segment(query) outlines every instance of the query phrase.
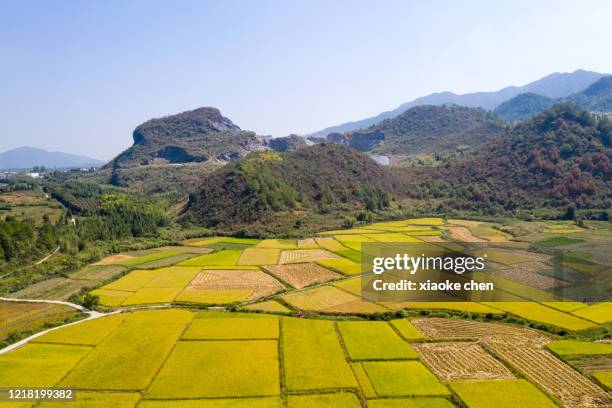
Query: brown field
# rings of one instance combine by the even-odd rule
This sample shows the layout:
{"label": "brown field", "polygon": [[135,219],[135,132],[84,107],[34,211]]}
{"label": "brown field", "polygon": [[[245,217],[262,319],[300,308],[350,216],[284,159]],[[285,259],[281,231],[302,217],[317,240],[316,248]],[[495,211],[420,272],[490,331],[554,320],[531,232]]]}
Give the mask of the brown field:
{"label": "brown field", "polygon": [[305,310],[340,313],[367,313],[384,312],[389,310],[381,306],[371,302],[364,301],[359,297],[332,286],[323,286],[298,292],[292,292],[282,297],[286,302],[299,309]]}
{"label": "brown field", "polygon": [[488,323],[464,320],[452,320],[440,318],[425,318],[412,320],[413,325],[428,337],[435,339],[456,340],[474,340],[487,341],[492,340],[532,344],[540,346],[545,344],[550,341],[550,338],[539,332],[528,328],[507,324],[493,323]]}
{"label": "brown field", "polygon": [[315,263],[303,263],[299,264],[275,265],[267,265],[266,268],[269,272],[298,289],[300,289],[311,284],[319,282],[324,282],[342,277],[342,275],[329,270]]}
{"label": "brown field", "polygon": [[314,238],[308,238],[306,239],[298,240],[297,243],[298,248],[318,247],[318,246]]}
{"label": "brown field", "polygon": [[309,250],[291,250],[283,251],[281,254],[279,263],[281,264],[313,262],[317,260],[324,259],[337,259],[341,257],[333,253],[323,249],[311,249]]}
{"label": "brown field", "polygon": [[488,344],[494,352],[516,369],[520,371],[530,380],[534,382],[547,392],[561,401],[568,407],[588,407],[609,406],[612,402],[608,395],[603,389],[571,367],[563,362],[543,348],[517,346],[511,343],[501,342]]}
{"label": "brown field", "polygon": [[569,361],[571,365],[577,368],[581,371],[587,373],[597,372],[602,371],[612,371],[612,356],[600,355],[595,356],[589,356],[585,358],[574,359]]}
{"label": "brown field", "polygon": [[474,236],[468,228],[459,226],[460,227],[442,227],[449,232],[450,237],[455,240],[462,242],[474,243],[483,242],[488,242],[487,240]]}
{"label": "brown field", "polygon": [[115,254],[117,255],[113,255],[106,257],[95,263],[92,265],[112,265],[117,263],[123,261],[134,258],[134,256],[123,254]]}
{"label": "brown field", "polygon": [[433,343],[417,343],[412,345],[419,353],[423,362],[440,378],[445,381],[468,380],[480,380],[513,379],[515,378],[511,371],[487,352],[478,343],[458,342],[437,342]]}
{"label": "brown field", "polygon": [[66,300],[73,294],[77,293],[85,286],[91,285],[91,283],[87,281],[70,279],[61,277],[57,277],[39,282],[29,286],[19,291],[10,294],[11,297],[23,299],[41,299],[62,300]]}
{"label": "brown field", "polygon": [[528,285],[529,286],[541,289],[547,289],[566,285],[570,283],[550,276],[537,273],[538,270],[550,269],[551,267],[539,261],[532,261],[513,265],[508,268],[504,268],[489,270],[488,274]]}
{"label": "brown field", "polygon": [[435,236],[418,236],[419,239],[426,242],[431,243],[447,242],[440,236],[438,235]]}
{"label": "brown field", "polygon": [[199,273],[192,281],[187,289],[196,290],[213,290],[224,291],[247,290],[251,291],[248,300],[270,295],[285,289],[282,284],[267,274],[258,270],[207,270]]}

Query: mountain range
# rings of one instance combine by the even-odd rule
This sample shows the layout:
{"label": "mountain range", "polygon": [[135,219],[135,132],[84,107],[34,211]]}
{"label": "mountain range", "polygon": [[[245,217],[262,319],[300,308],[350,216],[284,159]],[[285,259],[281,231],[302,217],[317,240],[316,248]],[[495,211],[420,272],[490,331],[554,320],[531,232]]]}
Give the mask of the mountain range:
{"label": "mountain range", "polygon": [[493,92],[477,92],[460,95],[450,92],[434,93],[403,104],[393,110],[384,112],[372,117],[333,126],[305,135],[307,137],[324,137],[331,133],[342,133],[366,128],[381,122],[386,119],[394,118],[412,107],[420,105],[459,105],[469,107],[480,107],[491,111],[504,102],[522,93],[533,93],[553,99],[562,98],[584,90],[602,77],[610,75],[584,70],[577,70],[571,73],[554,73],[522,86],[509,86]]}
{"label": "mountain range", "polygon": [[43,166],[51,169],[56,168],[61,169],[95,167],[101,166],[104,162],[93,158],[61,152],[52,152],[37,148],[31,147],[22,147],[0,153],[0,170],[17,170],[30,169],[36,166]]}

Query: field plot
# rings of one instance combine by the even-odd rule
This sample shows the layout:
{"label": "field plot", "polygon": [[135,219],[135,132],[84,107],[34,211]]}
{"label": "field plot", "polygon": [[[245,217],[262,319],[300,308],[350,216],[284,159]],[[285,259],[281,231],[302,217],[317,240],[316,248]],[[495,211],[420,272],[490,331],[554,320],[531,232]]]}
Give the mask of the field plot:
{"label": "field plot", "polygon": [[441,383],[435,377],[422,363],[415,361],[403,361],[387,362],[374,361],[363,363],[363,367],[371,381],[372,385],[378,396],[385,397],[408,396],[446,396],[450,394],[449,390]]}
{"label": "field plot", "polygon": [[208,238],[196,238],[184,241],[185,244],[195,246],[207,246],[219,243],[237,244],[248,245],[255,245],[260,241],[256,239],[243,238],[225,237],[210,237]]}
{"label": "field plot", "polygon": [[336,271],[346,275],[357,275],[362,273],[362,265],[349,259],[343,258],[337,259],[326,259],[318,260],[315,262],[322,266]]}
{"label": "field plot", "polygon": [[287,249],[297,249],[297,244],[296,240],[271,239],[265,239],[257,244],[256,247],[261,248],[266,248]]}
{"label": "field plot", "polygon": [[158,270],[134,270],[117,280],[112,282],[109,284],[102,287],[101,289],[120,291],[125,291],[134,292],[142,288],[150,281],[159,275]]}
{"label": "field plot", "polygon": [[424,363],[440,378],[447,382],[451,381],[466,380],[486,380],[515,379],[510,370],[488,353],[478,343],[459,342],[453,343],[437,342],[435,343],[423,343],[415,344],[414,347],[419,353]]}
{"label": "field plot", "polygon": [[333,252],[338,251],[345,250],[348,248],[344,246],[340,243],[340,242],[331,237],[318,237],[314,239],[318,245],[323,248]]}
{"label": "field plot", "polygon": [[174,408],[178,407],[183,408],[251,408],[255,407],[260,408],[282,408],[280,397],[263,397],[261,398],[244,398],[222,399],[196,399],[190,400],[186,399],[176,400],[143,400],[139,403],[138,408]]}
{"label": "field plot", "polygon": [[146,287],[139,290],[123,301],[121,305],[126,306],[139,305],[144,304],[171,303],[183,289],[174,287],[166,288],[150,287]]}
{"label": "field plot", "polygon": [[513,314],[526,319],[547,324],[574,331],[587,329],[597,326],[594,323],[537,303],[529,302],[493,302],[484,304]]}
{"label": "field plot", "polygon": [[219,302],[219,298],[226,298],[225,293],[230,298],[239,295],[233,301],[249,300],[273,294],[284,289],[284,286],[270,276],[263,272],[256,270],[228,270],[206,270],[199,273],[185,290],[177,297],[176,301],[192,301],[202,303],[229,303],[227,302]]}
{"label": "field plot", "polygon": [[111,278],[116,275],[127,269],[122,266],[113,265],[105,266],[104,265],[98,266],[91,265],[83,268],[76,272],[71,273],[68,275],[70,279],[75,280],[80,280],[98,282],[104,281]]}
{"label": "field plot", "polygon": [[606,371],[612,371],[612,356],[608,355],[591,355],[589,356],[581,356],[577,358],[567,357],[562,357],[567,361],[573,366],[577,368],[580,371],[586,373],[590,373]]}
{"label": "field plot", "polygon": [[549,337],[537,331],[523,327],[506,324],[477,322],[476,321],[435,318],[426,318],[422,319],[415,319],[410,322],[420,331],[429,338],[440,340],[487,340],[503,339],[520,344],[527,344],[542,345],[550,341]]}
{"label": "field plot", "polygon": [[210,340],[273,339],[278,339],[279,335],[279,323],[278,319],[273,317],[261,318],[243,318],[238,318],[225,319],[205,318],[196,318],[182,336],[182,339],[189,340]]}
{"label": "field plot", "polygon": [[612,389],[612,371],[607,371],[603,372],[597,372],[593,374],[594,378],[595,378],[608,389]]}
{"label": "field plot", "polygon": [[288,395],[287,406],[289,408],[360,408],[361,406],[360,402],[355,394],[343,392],[345,393],[324,394],[302,395]]}
{"label": "field plot", "polygon": [[238,250],[222,250],[214,253],[202,255],[182,262],[177,265],[184,266],[205,266],[212,265],[210,266],[223,265],[236,265],[240,256],[242,251]]}
{"label": "field plot", "polygon": [[342,277],[342,275],[331,271],[315,263],[299,263],[301,264],[277,265],[269,265],[264,268],[280,279],[294,287],[299,289],[317,282],[324,282]]}
{"label": "field plot", "polygon": [[311,262],[323,259],[337,259],[341,257],[333,253],[323,249],[303,249],[301,250],[293,250],[283,251],[280,258],[279,263],[282,264],[298,263]]}
{"label": "field plot", "polygon": [[58,277],[39,282],[29,286],[17,292],[11,293],[10,297],[25,299],[41,299],[66,300],[73,294],[77,293],[85,286],[89,284],[87,281],[69,279],[62,277]]}
{"label": "field plot", "polygon": [[61,387],[97,390],[140,390],[146,388],[161,366],[165,358],[171,350],[186,326],[193,317],[194,313],[178,310],[160,310],[154,311],[137,312],[131,315],[83,360],[70,373],[61,383]]}
{"label": "field plot", "polygon": [[[366,242],[378,242],[373,239],[365,236],[357,234],[351,235],[342,234],[344,235],[335,235],[334,238],[346,247],[347,247],[361,252],[362,244]],[[369,233],[373,232],[370,229]]]}
{"label": "field plot", "polygon": [[371,233],[367,234],[364,234],[364,236],[378,242],[387,243],[409,243],[422,242],[422,241],[412,236],[400,233]]}
{"label": "field plot", "polygon": [[538,273],[536,272],[551,269],[551,267],[538,261],[534,261],[532,262],[526,262],[513,265],[507,268],[493,269],[487,271],[488,274],[521,283],[533,287],[541,289],[548,289],[563,286],[571,283],[552,277]]}
{"label": "field plot", "polygon": [[549,394],[555,397],[568,407],[597,406],[608,406],[612,401],[604,390],[569,366],[542,348],[528,347],[518,347],[514,344],[509,344],[505,342],[488,343],[493,351],[512,366],[520,371],[530,380],[536,383]]}
{"label": "field plot", "polygon": [[72,308],[65,306],[53,304],[37,303],[26,303],[4,302],[0,301],[0,342],[4,340],[10,333],[27,332],[33,332],[38,331],[50,325],[57,325],[62,323],[67,320],[75,318],[80,314]]}
{"label": "field plot", "polygon": [[[134,408],[140,398],[140,394],[136,393],[114,392],[116,393],[84,392],[80,391],[75,393],[75,400],[69,402],[69,408],[104,408],[108,407],[119,408]],[[60,402],[41,402],[35,406],[41,408],[62,408],[66,407],[66,403]]]}
{"label": "field plot", "polygon": [[359,386],[350,367],[346,361],[344,354],[336,334],[333,322],[320,320],[307,320],[291,318],[282,318],[282,332],[283,340],[282,345],[284,360],[285,383],[288,391],[301,391],[346,388],[351,388]]}
{"label": "field plot", "polygon": [[346,313],[370,313],[388,311],[383,307],[371,302],[363,301],[361,298],[351,294],[332,286],[323,286],[298,292],[292,292],[282,297],[286,302],[298,309],[316,311]]}
{"label": "field plot", "polygon": [[450,226],[446,227],[441,227],[447,231],[451,239],[462,242],[471,243],[488,242],[487,240],[474,236],[468,228],[460,226],[457,227]]}
{"label": "field plot", "polygon": [[319,247],[314,238],[305,238],[307,239],[298,240],[297,243],[297,247],[300,249],[310,249],[317,248]]}
{"label": "field plot", "polygon": [[409,225],[426,225],[439,226],[444,224],[444,220],[441,218],[417,218],[415,219],[410,219],[403,221],[398,221]]}
{"label": "field plot", "polygon": [[280,394],[279,379],[278,345],[276,340],[254,340],[250,341],[199,341],[179,342],[160,371],[146,394],[150,398],[215,398],[272,396]]}
{"label": "field plot", "polygon": [[337,324],[348,354],[352,361],[361,360],[381,360],[416,359],[418,356],[414,349],[394,332],[387,322],[365,321],[340,321]]}
{"label": "field plot", "polygon": [[464,402],[468,408],[505,408],[510,407],[533,408],[553,408],[558,407],[547,396],[531,384],[524,380],[520,380],[510,381],[507,380],[503,381],[474,381],[456,382],[450,384],[451,388],[459,397]]}
{"label": "field plot", "polygon": [[238,261],[237,265],[251,265],[255,266],[259,265],[276,264],[278,260],[280,252],[280,249],[272,248],[246,248],[243,252]]}
{"label": "field plot", "polygon": [[96,346],[124,321],[127,315],[125,314],[114,315],[87,321],[60,329],[49,332],[33,340],[36,343],[53,343],[60,344],[81,345]]}
{"label": "field plot", "polygon": [[99,303],[102,305],[113,307],[119,306],[129,297],[136,292],[126,291],[110,290],[101,288],[92,291],[91,293],[99,298]]}
{"label": "field plot", "polygon": [[274,300],[269,300],[271,301],[267,301],[250,304],[244,307],[247,310],[256,311],[260,311],[272,313],[288,313],[292,311],[284,305]]}
{"label": "field plot", "polygon": [[419,398],[388,398],[377,400],[368,400],[368,408],[453,408],[454,406],[449,400],[442,398],[423,397]]}
{"label": "field plot", "polygon": [[557,355],[562,356],[600,355],[612,355],[612,344],[608,343],[600,343],[572,340],[557,340],[547,344],[547,348]]}
{"label": "field plot", "polygon": [[155,251],[155,252],[142,256],[125,259],[116,261],[115,264],[122,265],[122,266],[131,267],[152,262],[161,260],[166,258],[175,257],[178,255],[181,255],[181,253],[174,251]]}
{"label": "field plot", "polygon": [[78,362],[90,352],[91,348],[82,346],[71,346],[51,344],[29,344],[8,354],[0,356],[0,387],[6,388],[15,387],[51,387],[58,383]]}
{"label": "field plot", "polygon": [[424,335],[418,331],[410,321],[405,319],[399,320],[393,320],[389,322],[395,329],[399,332],[400,336],[407,340],[417,340],[424,339]]}
{"label": "field plot", "polygon": [[601,324],[606,323],[612,321],[612,302],[603,302],[586,307],[572,312],[573,315]]}

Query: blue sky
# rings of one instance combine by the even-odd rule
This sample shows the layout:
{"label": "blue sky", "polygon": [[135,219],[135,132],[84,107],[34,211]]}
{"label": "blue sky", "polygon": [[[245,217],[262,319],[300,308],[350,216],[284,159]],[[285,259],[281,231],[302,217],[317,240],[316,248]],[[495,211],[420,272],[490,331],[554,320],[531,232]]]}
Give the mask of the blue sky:
{"label": "blue sky", "polygon": [[60,1],[2,0],[0,18],[0,151],[27,145],[109,159],[131,144],[132,129],[147,119],[204,106],[215,106],[242,128],[276,136],[312,132],[327,126],[370,116],[431,92],[448,90],[459,93],[497,89],[510,85],[521,85],[553,72],[568,72],[579,68],[612,73],[612,56],[610,52],[612,1],[597,1],[296,1],[155,1]]}

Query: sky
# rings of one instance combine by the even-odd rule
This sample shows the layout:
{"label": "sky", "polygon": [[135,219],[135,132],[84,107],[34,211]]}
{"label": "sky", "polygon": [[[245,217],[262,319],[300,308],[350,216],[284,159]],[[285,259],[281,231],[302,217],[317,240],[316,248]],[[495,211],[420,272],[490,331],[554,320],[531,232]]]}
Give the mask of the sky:
{"label": "sky", "polygon": [[509,85],[522,85],[554,72],[568,72],[581,69],[612,73],[612,56],[610,52],[612,1],[602,0],[573,1],[547,0],[453,1],[267,0],[169,1],[148,0],[62,1],[0,0],[0,151],[27,145],[108,160],[132,144],[132,129],[148,119],[206,106],[215,106],[240,127],[264,135],[283,136],[292,133],[305,134],[348,121],[372,116],[429,93],[443,91],[461,93],[496,90]]}

